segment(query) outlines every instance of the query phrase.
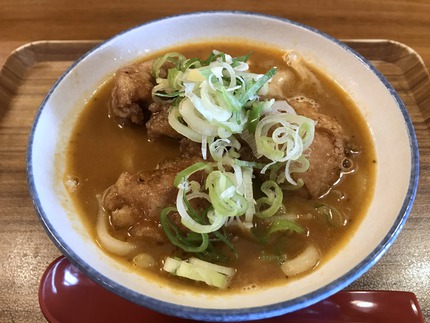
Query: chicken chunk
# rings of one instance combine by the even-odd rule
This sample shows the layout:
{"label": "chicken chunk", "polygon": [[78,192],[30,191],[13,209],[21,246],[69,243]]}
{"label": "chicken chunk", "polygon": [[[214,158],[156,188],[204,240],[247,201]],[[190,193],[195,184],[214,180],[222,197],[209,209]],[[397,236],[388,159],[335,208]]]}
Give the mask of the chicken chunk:
{"label": "chicken chunk", "polygon": [[[178,190],[173,184],[176,176],[180,171],[200,160],[197,158],[179,158],[163,162],[157,169],[151,172],[143,172],[136,174],[131,174],[127,172],[123,172],[119,177],[115,184],[107,191],[103,201],[103,206],[111,215],[111,222],[115,227],[125,229],[130,228],[130,234],[140,238],[149,238],[158,241],[164,241],[164,234],[161,229],[159,220],[161,211],[166,207],[175,203]],[[200,175],[195,180],[204,181]]]}
{"label": "chicken chunk", "polygon": [[201,143],[197,143],[192,141],[189,139],[184,137],[184,138],[180,140],[180,151],[182,156],[188,158],[198,157],[202,157],[202,147]]}
{"label": "chicken chunk", "polygon": [[344,149],[342,140],[336,137],[331,133],[320,129],[316,131],[314,140],[310,147],[309,157],[310,165],[309,169],[304,173],[298,174],[297,177],[302,179],[307,190],[311,197],[315,198],[319,197],[328,191],[333,184],[339,179],[340,173],[340,165],[345,156],[344,153]]}
{"label": "chicken chunk", "polygon": [[315,136],[309,150],[309,157],[310,167],[305,173],[295,174],[294,177],[296,179],[301,178],[310,197],[316,198],[326,193],[333,184],[339,179],[341,168],[341,164],[345,156],[345,137],[342,129],[338,122],[334,119],[318,112],[316,107],[312,104],[308,102],[299,100],[292,100],[291,104],[295,109],[297,113],[317,121],[315,129]]}
{"label": "chicken chunk", "polygon": [[120,119],[122,122],[129,121],[136,124],[144,124],[145,120],[145,109],[152,101],[152,97],[151,93],[154,86],[155,81],[152,75],[152,61],[147,61],[149,62],[138,63],[124,67],[118,70],[115,75],[115,85],[112,91],[112,96],[111,107],[113,115]]}
{"label": "chicken chunk", "polygon": [[179,139],[184,137],[171,127],[168,120],[170,105],[166,104],[156,103],[152,103],[148,108],[152,113],[152,114],[149,120],[146,124],[147,132],[149,140],[153,140],[163,136],[174,138],[178,138]]}
{"label": "chicken chunk", "polygon": [[[182,138],[183,136],[176,132],[169,124],[168,119],[170,105],[158,102],[154,102],[152,96],[152,90],[155,84],[155,80],[152,73],[153,61],[147,61],[149,62],[137,63],[119,69],[115,75],[115,85],[112,91],[111,110],[112,114],[123,124],[129,122],[140,125],[146,125],[149,140],[152,140],[164,136],[175,138]],[[171,63],[166,63],[161,66],[160,75],[164,77],[167,75],[167,71]]]}

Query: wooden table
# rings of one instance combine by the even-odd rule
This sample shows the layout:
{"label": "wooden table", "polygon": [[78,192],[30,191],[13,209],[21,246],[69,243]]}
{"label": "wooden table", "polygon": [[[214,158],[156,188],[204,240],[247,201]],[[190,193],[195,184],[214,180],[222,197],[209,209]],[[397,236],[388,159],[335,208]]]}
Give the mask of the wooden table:
{"label": "wooden table", "polygon": [[[381,289],[411,291],[417,295],[425,318],[430,321],[430,178],[430,82],[424,65],[430,66],[430,2],[426,0],[401,1],[397,0],[326,1],[280,0],[224,0],[210,1],[180,0],[141,1],[55,0],[0,0],[0,67],[5,63],[12,50],[31,41],[46,40],[104,40],[123,30],[150,20],[170,15],[194,11],[217,10],[239,10],[259,12],[287,18],[312,26],[337,38],[346,39],[390,39],[401,43],[379,42],[377,51],[367,42],[359,43],[351,42],[351,45],[372,61],[389,79],[401,95],[412,116],[419,140],[421,159],[421,177],[416,202],[409,219],[399,237],[381,261],[349,288],[356,289]],[[26,87],[19,89],[22,101],[16,101],[14,95],[0,92],[0,322],[44,322],[37,300],[38,282],[45,268],[59,253],[49,240],[40,225],[34,211],[26,188],[25,165],[25,153],[28,131],[38,105],[56,77],[55,73],[39,80],[37,98],[31,97]],[[20,71],[7,69],[5,64],[0,80],[3,84],[24,81]],[[73,52],[54,67],[59,71],[67,66],[78,52]],[[22,111],[10,108],[15,104],[22,106]],[[30,77],[39,77],[36,70]],[[66,50],[73,51],[73,46]]]}

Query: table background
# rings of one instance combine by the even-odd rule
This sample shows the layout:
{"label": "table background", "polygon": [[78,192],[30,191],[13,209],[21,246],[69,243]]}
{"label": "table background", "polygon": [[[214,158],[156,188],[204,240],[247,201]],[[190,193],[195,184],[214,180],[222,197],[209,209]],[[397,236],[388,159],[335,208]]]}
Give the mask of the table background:
{"label": "table background", "polygon": [[[156,1],[140,0],[112,0],[108,1],[90,0],[0,0],[0,67],[15,48],[28,42],[40,40],[104,40],[124,30],[147,21],[171,15],[195,11],[216,10],[238,10],[258,12],[282,17],[312,26],[332,36],[342,39],[391,39],[402,43],[414,49],[422,58],[426,67],[430,66],[430,0],[401,1],[397,0],[323,0],[283,0],[279,1],[271,0],[160,0]],[[354,283],[351,288],[362,289],[421,290],[428,291],[418,295],[425,318],[430,319],[430,262],[428,261],[430,252],[430,241],[425,232],[417,231],[423,233],[419,236],[421,248],[399,255],[399,250],[403,250],[405,241],[410,238],[402,232],[393,247],[384,257],[384,271],[373,268],[366,275],[366,279]],[[18,258],[26,263],[25,267],[15,269],[14,278],[2,278],[0,273],[0,322],[43,322],[43,318],[37,308],[37,291],[32,289],[25,292],[26,281],[35,281],[40,277],[29,277],[30,273],[44,271],[33,267],[41,262],[34,259],[44,254],[42,249],[39,254],[24,254],[17,249],[0,260],[0,269],[8,270],[18,262]],[[14,204],[18,199],[5,193],[2,189],[6,176],[4,171],[8,166],[5,155],[0,155],[0,202],[9,208],[1,210],[0,214],[5,214],[10,210],[16,210]],[[408,265],[404,276],[421,277],[414,282],[391,277],[402,277],[397,270],[397,261],[402,261],[403,254]],[[36,300],[31,304],[27,304],[1,301],[27,292],[31,294],[30,298]],[[420,207],[420,221],[415,221],[414,225],[429,225],[430,215]],[[421,178],[428,184],[430,176],[430,170],[427,163],[421,170]],[[33,241],[26,241],[26,233],[22,232],[22,236],[10,243],[37,243]],[[430,109],[429,100],[420,108]],[[428,190],[428,187],[420,187],[421,191]],[[424,145],[428,152],[428,141]],[[37,222],[36,215],[31,221]],[[48,239],[44,235],[40,239]]]}
{"label": "table background", "polygon": [[156,1],[144,0],[111,0],[107,1],[91,0],[0,0],[0,42],[11,42],[0,47],[0,64],[5,57],[15,46],[29,41],[62,39],[69,40],[92,39],[106,39],[123,30],[150,20],[170,15],[194,11],[215,10],[238,10],[253,11],[288,18],[314,27],[337,38],[367,39],[372,38],[397,40],[415,49],[423,58],[427,66],[430,66],[430,0],[424,0],[303,0],[179,0],[160,0]]}

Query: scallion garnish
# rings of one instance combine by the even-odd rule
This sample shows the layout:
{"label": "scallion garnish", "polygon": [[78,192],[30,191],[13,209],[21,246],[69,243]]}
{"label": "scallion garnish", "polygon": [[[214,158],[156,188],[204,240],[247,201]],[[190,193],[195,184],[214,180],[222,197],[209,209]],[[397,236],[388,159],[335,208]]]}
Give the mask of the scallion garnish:
{"label": "scallion garnish", "polygon": [[171,221],[168,216],[168,213],[178,211],[173,207],[169,207],[162,210],[160,217],[160,222],[162,226],[163,230],[171,243],[178,247],[187,252],[194,253],[202,252],[206,250],[208,246],[209,242],[208,233],[203,233],[198,236],[196,234],[186,235],[182,234],[179,230]]}
{"label": "scallion garnish", "polygon": [[[199,258],[219,261],[223,256],[217,253],[213,243],[224,243],[235,254],[234,247],[222,229],[234,223],[249,229],[254,227],[256,216],[264,221],[272,219],[264,235],[269,236],[281,231],[304,232],[303,228],[293,221],[273,217],[283,212],[283,189],[299,188],[304,183],[300,179],[294,180],[292,175],[307,171],[309,164],[305,152],[312,143],[315,130],[315,121],[297,114],[287,102],[261,99],[260,94],[267,92],[268,84],[276,73],[275,66],[264,74],[250,73],[248,62],[251,53],[236,58],[215,50],[205,60],[195,58],[187,59],[179,53],[169,53],[155,60],[153,66],[153,73],[157,83],[152,92],[154,101],[161,101],[171,105],[168,120],[173,129],[189,139],[202,145],[202,158],[213,160],[195,163],[177,174],[174,183],[178,190],[175,208],[166,208],[161,215],[162,227],[170,241],[175,245]],[[207,282],[212,279],[221,279],[219,272],[208,278],[194,261],[185,261],[169,258],[164,269],[173,274]],[[190,232],[184,233],[169,219],[168,214],[174,211],[178,213],[182,223]],[[254,156],[251,160],[240,159],[243,140],[249,145]],[[202,200],[209,207],[203,212],[197,211],[192,207],[194,198]],[[268,179],[261,183],[253,179],[256,172],[269,173]],[[205,172],[201,183],[191,180],[196,172]],[[253,191],[259,191],[264,195],[255,200]],[[221,281],[211,285],[224,286]]]}

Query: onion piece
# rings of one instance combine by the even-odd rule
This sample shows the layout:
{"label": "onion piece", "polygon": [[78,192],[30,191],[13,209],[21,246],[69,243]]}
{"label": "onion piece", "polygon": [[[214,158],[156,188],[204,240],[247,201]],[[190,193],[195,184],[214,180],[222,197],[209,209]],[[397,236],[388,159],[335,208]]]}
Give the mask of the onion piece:
{"label": "onion piece", "polygon": [[[291,174],[294,170],[298,172],[306,169],[307,164],[304,159],[303,153],[310,145],[314,139],[315,127],[315,121],[303,116],[296,115],[285,113],[278,113],[280,114],[267,115],[262,119],[258,123],[254,134],[257,152],[273,161],[266,165],[261,172],[264,173],[270,167],[276,163],[286,163],[285,172],[285,178],[290,184],[294,185],[298,184],[292,179]],[[303,166],[290,170],[291,161],[297,161]],[[278,180],[277,183],[283,183]]]}
{"label": "onion piece", "polygon": [[294,276],[300,274],[313,268],[318,264],[320,257],[319,251],[317,249],[313,244],[310,244],[305,250],[296,257],[290,260],[285,261],[281,266],[281,268],[285,275],[290,276]]}
{"label": "onion piece", "polygon": [[204,118],[199,115],[191,102],[188,98],[184,98],[180,103],[178,108],[180,114],[187,124],[189,128],[196,132],[202,136],[215,136],[217,133],[217,127],[215,126]]}
{"label": "onion piece", "polygon": [[212,171],[206,179],[206,187],[209,191],[209,195],[211,202],[216,214],[220,214],[225,217],[230,216],[239,216],[245,213],[245,212],[248,207],[248,203],[245,197],[236,190],[236,185],[228,175],[228,174],[235,175],[229,172],[224,173],[220,171]]}
{"label": "onion piece", "polygon": [[270,108],[265,114],[269,115],[272,114],[276,114],[285,113],[293,115],[295,115],[297,114],[293,107],[285,100],[276,100],[272,99],[273,101],[272,106],[271,104]]}
{"label": "onion piece", "polygon": [[179,121],[179,118],[181,118],[178,107],[174,107],[170,109],[168,117],[168,121],[172,128],[180,134],[181,134],[189,139],[194,142],[200,143],[202,142],[202,138],[201,134],[198,133]]}
{"label": "onion piece", "polygon": [[137,267],[143,269],[143,268],[147,268],[154,267],[156,263],[154,258],[149,254],[145,253],[141,253],[132,258],[133,264]]}
{"label": "onion piece", "polygon": [[167,257],[164,262],[163,270],[177,276],[203,282],[210,286],[221,288],[226,288],[231,278],[236,271],[232,268],[218,265],[203,261],[196,258],[191,258],[187,260],[183,260],[176,258]]}
{"label": "onion piece", "polygon": [[[282,204],[283,198],[283,193],[281,189],[278,184],[274,181],[269,180],[264,182],[261,186],[261,191],[267,196],[259,198],[256,202],[256,208],[255,206],[256,211],[255,216],[262,218],[267,218],[272,216],[278,211]],[[269,206],[265,209],[263,209],[264,204],[265,205]]]}
{"label": "onion piece", "polygon": [[181,217],[181,223],[185,226],[192,231],[199,233],[209,233],[217,230],[223,226],[227,219],[228,218],[219,214],[213,213],[215,214],[207,214],[210,221],[210,225],[203,225],[199,223],[192,219],[192,218],[188,213],[184,200],[185,189],[180,184],[176,201],[177,209]]}
{"label": "onion piece", "polygon": [[248,202],[248,207],[245,213],[245,218],[244,223],[245,227],[250,228],[253,226],[253,217],[255,213],[255,202],[253,194],[252,175],[253,177],[252,168],[250,167],[243,167],[243,187],[244,195]]}
{"label": "onion piece", "polygon": [[232,276],[235,272],[235,269],[229,267],[218,265],[193,257],[188,259],[188,262],[193,265],[208,269],[213,270],[228,276]]}

